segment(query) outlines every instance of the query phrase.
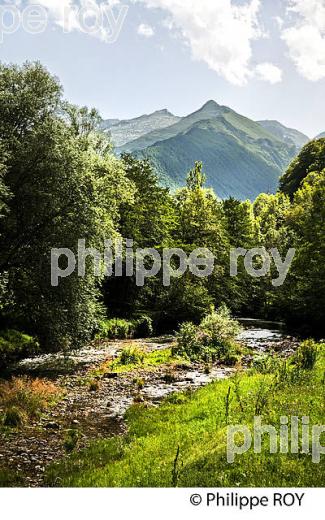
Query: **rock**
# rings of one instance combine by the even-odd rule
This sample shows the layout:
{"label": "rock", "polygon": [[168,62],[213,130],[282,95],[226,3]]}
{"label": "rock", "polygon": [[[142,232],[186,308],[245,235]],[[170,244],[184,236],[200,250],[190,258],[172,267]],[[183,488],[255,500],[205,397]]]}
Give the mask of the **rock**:
{"label": "rock", "polygon": [[119,374],[117,373],[110,372],[103,375],[104,380],[105,379],[115,379],[119,377]]}
{"label": "rock", "polygon": [[45,426],[46,429],[54,430],[58,430],[60,429],[60,425],[58,423],[54,422],[48,422]]}

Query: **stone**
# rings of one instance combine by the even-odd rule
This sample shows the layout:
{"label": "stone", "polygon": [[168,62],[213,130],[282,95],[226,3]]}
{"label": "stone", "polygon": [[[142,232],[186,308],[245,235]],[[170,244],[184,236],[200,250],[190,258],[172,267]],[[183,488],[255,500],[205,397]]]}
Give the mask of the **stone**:
{"label": "stone", "polygon": [[118,378],[119,374],[117,373],[111,372],[107,372],[109,373],[104,374],[103,378],[106,379],[114,379]]}
{"label": "stone", "polygon": [[58,430],[60,429],[60,425],[58,423],[54,422],[48,422],[45,426],[46,429],[54,430]]}

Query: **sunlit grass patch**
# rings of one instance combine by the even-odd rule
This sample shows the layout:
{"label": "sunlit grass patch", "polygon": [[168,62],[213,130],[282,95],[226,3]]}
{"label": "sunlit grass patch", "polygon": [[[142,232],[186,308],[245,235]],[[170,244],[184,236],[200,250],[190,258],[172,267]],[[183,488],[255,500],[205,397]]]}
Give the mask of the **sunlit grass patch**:
{"label": "sunlit grass patch", "polygon": [[184,364],[184,359],[172,354],[172,348],[170,348],[148,352],[145,346],[142,346],[137,343],[131,343],[126,345],[119,356],[113,360],[109,360],[101,364],[99,368],[91,371],[91,375],[100,377],[110,372],[121,373],[129,373],[138,369],[153,370],[158,367],[164,365],[176,365],[181,363]]}
{"label": "sunlit grass patch", "polygon": [[321,346],[316,365],[311,369],[302,370],[290,360],[285,370],[276,369],[273,373],[259,373],[255,370],[210,384],[195,392],[188,391],[168,397],[160,407],[150,409],[142,405],[134,405],[125,413],[129,433],[121,438],[94,443],[89,449],[74,455],[49,468],[47,472],[47,484],[52,485],[72,486],[125,487],[169,487],[174,486],[195,487],[250,486],[254,487],[273,486],[299,487],[318,486],[325,476],[325,463],[324,455],[319,464],[312,463],[311,455],[284,453],[270,454],[267,438],[263,440],[261,453],[256,453],[251,449],[236,458],[233,464],[227,463],[227,426],[241,424],[253,428],[254,417],[259,414],[263,424],[273,425],[279,431],[281,416],[308,416],[311,425],[320,425],[325,423],[325,399],[324,382],[325,356]]}

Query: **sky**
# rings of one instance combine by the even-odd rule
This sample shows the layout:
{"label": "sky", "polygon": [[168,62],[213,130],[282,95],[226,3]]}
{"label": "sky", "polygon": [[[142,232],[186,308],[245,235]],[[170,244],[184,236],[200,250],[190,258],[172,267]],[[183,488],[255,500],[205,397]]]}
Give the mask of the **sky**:
{"label": "sky", "polygon": [[0,0],[0,61],[6,63],[20,63],[38,60],[60,79],[67,99],[76,104],[97,107],[103,118],[131,118],[165,108],[177,115],[185,115],[194,111],[211,99],[255,120],[275,119],[312,137],[325,131],[325,0],[39,0]]}

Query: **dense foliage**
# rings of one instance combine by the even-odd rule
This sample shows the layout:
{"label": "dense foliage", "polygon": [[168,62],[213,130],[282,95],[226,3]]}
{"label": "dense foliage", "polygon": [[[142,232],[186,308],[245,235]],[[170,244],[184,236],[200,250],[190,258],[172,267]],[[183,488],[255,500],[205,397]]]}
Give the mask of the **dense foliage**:
{"label": "dense foliage", "polygon": [[[281,190],[276,195],[260,194],[254,203],[229,199],[221,201],[213,191],[206,188],[202,164],[198,162],[189,173],[186,186],[173,193],[163,187],[148,160],[114,155],[106,136],[100,132],[100,118],[96,111],[72,106],[63,100],[61,85],[39,63],[20,66],[0,66],[0,316],[2,329],[18,329],[36,337],[42,349],[76,348],[102,332],[106,319],[118,318],[142,325],[145,334],[155,330],[173,331],[183,322],[199,323],[215,309],[224,304],[236,315],[283,319],[319,334],[324,333],[325,265],[325,187],[324,138],[306,145],[281,179]],[[215,256],[215,266],[211,277],[199,278],[188,272],[181,278],[172,278],[170,287],[163,287],[161,273],[148,279],[143,287],[137,287],[135,277],[95,277],[91,260],[87,266],[85,278],[76,273],[61,280],[58,287],[52,287],[50,281],[50,248],[68,248],[76,254],[78,239],[85,239],[87,247],[103,251],[104,240],[117,237],[133,239],[135,249],[152,247],[161,252],[164,247],[181,248],[188,254],[196,248],[209,248]],[[283,287],[272,286],[273,266],[270,274],[262,278],[251,278],[244,268],[243,259],[239,260],[237,278],[229,275],[230,249],[240,247],[247,249],[261,246],[278,249],[283,258],[290,247],[298,251]],[[124,322],[121,334],[127,337],[131,334]],[[111,325],[107,325],[108,336],[113,334]],[[14,350],[13,342],[7,352]]]}
{"label": "dense foliage", "polygon": [[202,360],[207,363],[216,361],[220,361],[225,364],[234,365],[237,360],[238,349],[235,340],[241,329],[240,325],[236,321],[231,318],[229,310],[223,305],[218,311],[214,311],[203,319],[199,326],[195,326],[192,322],[186,322],[181,325],[179,333],[177,335],[177,343],[173,350],[173,354],[182,356],[192,360]]}

